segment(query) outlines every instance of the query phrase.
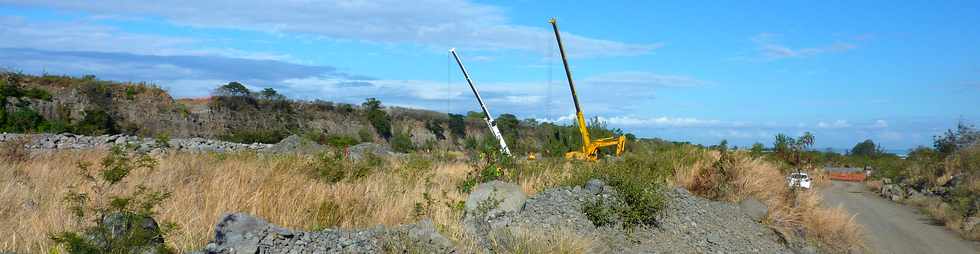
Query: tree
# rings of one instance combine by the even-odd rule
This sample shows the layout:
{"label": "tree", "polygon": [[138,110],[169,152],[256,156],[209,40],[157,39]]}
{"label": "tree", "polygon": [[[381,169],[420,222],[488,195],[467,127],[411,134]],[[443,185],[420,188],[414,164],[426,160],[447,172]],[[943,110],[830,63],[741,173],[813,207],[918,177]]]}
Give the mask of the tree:
{"label": "tree", "polygon": [[451,133],[455,139],[464,138],[466,137],[465,128],[465,121],[463,115],[449,113],[449,119],[448,123],[449,127]]}
{"label": "tree", "polygon": [[368,120],[375,129],[376,133],[387,141],[391,138],[392,134],[391,127],[391,120],[389,115],[384,111],[382,109],[381,101],[374,98],[368,98],[362,105],[366,111],[366,116]]}
{"label": "tree", "polygon": [[519,136],[519,129],[518,131],[519,121],[515,115],[506,113],[501,115],[496,119],[495,119],[497,127],[499,128],[501,133],[504,137],[508,145],[513,149],[517,148],[516,142]]}
{"label": "tree", "polygon": [[106,134],[117,134],[118,132],[115,121],[110,114],[102,110],[98,110],[94,111],[85,111],[85,115],[82,120],[74,126],[74,131],[78,134],[94,136]]}
{"label": "tree", "polygon": [[976,130],[974,126],[966,124],[962,121],[959,122],[955,131],[951,129],[946,131],[946,133],[942,136],[934,136],[934,147],[944,158],[952,154],[958,150],[964,148],[980,141],[980,131]]}
{"label": "tree", "polygon": [[407,153],[411,152],[415,148],[412,142],[411,138],[408,133],[403,131],[398,131],[391,140],[391,146],[394,151],[402,153]]}
{"label": "tree", "polygon": [[261,98],[267,100],[282,100],[286,97],[278,93],[275,89],[271,88],[266,88],[259,92],[260,99]]}
{"label": "tree", "polygon": [[431,133],[436,136],[437,140],[441,140],[445,139],[444,130],[441,121],[437,120],[428,120],[430,121],[426,121],[425,126]]}
{"label": "tree", "polygon": [[777,155],[795,167],[802,167],[809,161],[805,153],[814,143],[815,137],[809,132],[805,132],[803,135],[797,138],[792,138],[780,133],[775,136],[774,149]]}
{"label": "tree", "polygon": [[764,145],[761,143],[757,142],[753,144],[750,150],[750,154],[754,157],[759,157],[763,155],[764,149]]}
{"label": "tree", "polygon": [[872,140],[868,139],[855,145],[851,150],[851,155],[865,157],[874,157],[878,155],[878,150],[876,144]]}
{"label": "tree", "polygon": [[217,96],[232,96],[243,97],[251,95],[251,91],[241,83],[233,81],[225,85],[220,86],[216,91]]}
{"label": "tree", "polygon": [[482,112],[470,111],[468,111],[466,117],[466,118],[471,119],[484,119],[486,116],[487,115]]}

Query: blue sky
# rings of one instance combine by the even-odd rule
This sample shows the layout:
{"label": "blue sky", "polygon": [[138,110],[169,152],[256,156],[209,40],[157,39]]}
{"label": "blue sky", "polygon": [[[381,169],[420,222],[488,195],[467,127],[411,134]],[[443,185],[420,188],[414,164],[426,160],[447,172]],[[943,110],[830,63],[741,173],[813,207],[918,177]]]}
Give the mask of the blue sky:
{"label": "blue sky", "polygon": [[0,0],[0,67],[22,72],[77,75],[94,74],[101,78],[122,81],[149,81],[164,87],[177,97],[206,97],[215,86],[237,79],[254,88],[272,87],[295,99],[319,99],[357,103],[368,97],[379,97],[385,104],[457,112],[479,109],[446,50],[456,47],[493,112],[552,121],[567,121],[574,111],[547,17],[558,16],[585,113],[641,136],[713,144],[723,139],[741,147],[758,141],[769,145],[775,133],[797,135],[808,130],[816,135],[816,147],[846,148],[869,138],[892,150],[931,144],[932,137],[962,120],[976,124],[980,113],[980,5],[976,2],[887,1],[774,3],[770,1],[640,2],[569,3],[562,1],[273,1],[242,0],[231,3],[187,1],[62,1],[44,0],[18,1]]}

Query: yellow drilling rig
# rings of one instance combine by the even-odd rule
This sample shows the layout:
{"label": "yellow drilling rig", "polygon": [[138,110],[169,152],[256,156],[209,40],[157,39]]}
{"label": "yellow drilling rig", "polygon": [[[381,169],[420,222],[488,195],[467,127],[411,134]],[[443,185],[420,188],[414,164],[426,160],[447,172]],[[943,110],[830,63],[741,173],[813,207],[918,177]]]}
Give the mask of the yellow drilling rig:
{"label": "yellow drilling rig", "polygon": [[590,161],[597,161],[599,158],[599,148],[616,146],[615,155],[619,156],[624,152],[626,140],[624,136],[603,138],[592,140],[589,133],[584,116],[576,92],[570,68],[564,48],[560,35],[556,19],[552,18],[548,21],[552,26],[558,45],[568,83],[570,88],[576,111],[577,123],[582,139],[583,145],[580,151],[570,151],[565,154],[565,158],[572,159],[576,159]]}

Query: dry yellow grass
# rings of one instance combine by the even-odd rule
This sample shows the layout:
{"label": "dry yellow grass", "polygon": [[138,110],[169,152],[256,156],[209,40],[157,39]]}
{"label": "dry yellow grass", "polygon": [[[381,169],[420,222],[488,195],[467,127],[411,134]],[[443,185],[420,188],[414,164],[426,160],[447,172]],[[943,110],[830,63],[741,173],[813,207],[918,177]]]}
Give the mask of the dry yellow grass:
{"label": "dry yellow grass", "polygon": [[[327,220],[335,226],[347,228],[379,225],[394,225],[414,222],[415,202],[423,202],[422,196],[426,191],[440,201],[457,202],[466,198],[454,188],[470,169],[466,164],[455,163],[434,165],[428,176],[429,181],[404,177],[391,170],[383,170],[356,181],[327,184],[312,179],[301,171],[309,165],[309,158],[293,156],[261,156],[252,154],[209,155],[179,153],[159,158],[160,166],[154,171],[136,172],[125,180],[120,191],[133,190],[138,183],[173,192],[173,196],[158,207],[158,219],[177,223],[179,229],[166,236],[166,241],[180,251],[199,249],[212,237],[213,225],[223,212],[245,212],[258,216],[276,224],[291,228],[312,229],[318,220],[325,216],[332,217]],[[5,207],[0,210],[0,238],[0,249],[30,253],[45,252],[53,247],[47,235],[74,227],[72,218],[61,201],[70,186],[81,184],[75,165],[79,161],[96,161],[105,154],[97,151],[74,152],[63,151],[51,154],[39,155],[35,159],[21,163],[5,163],[0,166],[0,201]],[[461,212],[440,203],[431,205],[429,215],[448,237],[458,240],[465,238],[459,225]],[[319,209],[324,202],[335,202],[341,210],[325,215]]]}
{"label": "dry yellow grass", "polygon": [[[456,243],[462,252],[475,252],[481,250],[459,224],[463,215],[457,205],[467,197],[456,189],[474,168],[463,162],[437,162],[422,174],[404,172],[404,161],[395,160],[361,179],[330,184],[312,179],[305,171],[314,164],[315,156],[240,154],[207,154],[175,153],[158,157],[160,164],[155,171],[136,171],[121,184],[116,192],[127,192],[142,184],[157,189],[172,191],[173,195],[157,209],[159,220],[175,222],[180,228],[166,236],[166,242],[180,252],[202,248],[212,237],[213,225],[222,213],[244,211],[285,227],[309,230],[324,227],[358,228],[379,225],[395,225],[416,222],[416,204],[428,207],[421,216],[431,218],[441,232]],[[47,234],[76,228],[62,200],[70,186],[81,184],[76,165],[79,161],[98,162],[106,153],[98,151],[59,151],[54,153],[39,154],[24,162],[5,162],[0,165],[0,230],[0,249],[28,253],[47,252],[54,247]],[[736,202],[750,196],[758,198],[773,208],[768,220],[775,228],[804,228],[816,240],[833,242],[841,246],[855,246],[861,244],[860,231],[843,211],[819,207],[819,196],[804,193],[796,200],[803,205],[792,206],[781,172],[772,163],[738,154],[730,163],[732,189],[723,200]],[[575,174],[576,164],[567,162],[540,160],[523,165],[517,181],[529,195],[560,184]],[[518,239],[512,247],[518,250],[577,253],[589,248],[593,239],[563,234],[515,231],[512,238]],[[691,149],[664,157],[675,173],[672,183],[686,188],[696,182],[694,178],[713,166],[720,156],[715,152]],[[542,246],[521,245],[521,242],[545,242]],[[700,158],[692,161],[684,159],[692,156]],[[425,202],[426,194],[433,202]]]}
{"label": "dry yellow grass", "polygon": [[[821,199],[817,191],[801,191],[795,193],[787,187],[784,175],[775,164],[758,158],[753,158],[744,153],[737,152],[730,155],[725,165],[731,184],[719,199],[732,202],[737,202],[749,197],[754,197],[770,207],[770,212],[765,220],[769,224],[792,238],[794,229],[804,229],[809,240],[813,240],[827,250],[838,251],[846,251],[853,248],[864,248],[864,231],[847,212],[840,208],[828,208],[821,206]],[[698,186],[707,182],[702,179],[716,177],[717,172],[713,167],[721,157],[718,152],[711,151],[703,154],[702,160],[687,167],[682,167],[675,173],[673,183],[692,190],[716,187],[717,186]]]}
{"label": "dry yellow grass", "polygon": [[582,236],[571,230],[563,229],[545,231],[540,229],[510,228],[512,229],[499,230],[492,232],[489,237],[491,246],[497,253],[559,253],[563,254],[576,253],[585,253],[590,251],[596,239],[594,237]]}

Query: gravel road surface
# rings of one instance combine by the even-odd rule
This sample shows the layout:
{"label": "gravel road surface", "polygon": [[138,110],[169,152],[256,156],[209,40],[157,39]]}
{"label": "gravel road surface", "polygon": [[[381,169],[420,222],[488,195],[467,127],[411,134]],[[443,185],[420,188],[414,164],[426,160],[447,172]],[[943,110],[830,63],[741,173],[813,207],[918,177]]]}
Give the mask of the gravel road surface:
{"label": "gravel road surface", "polygon": [[833,207],[842,206],[852,214],[856,216],[856,220],[863,225],[867,234],[866,242],[869,250],[875,253],[980,253],[980,244],[960,238],[957,234],[937,224],[933,220],[919,212],[914,208],[883,199],[868,190],[863,183],[833,181],[832,185],[822,190],[825,204]]}

